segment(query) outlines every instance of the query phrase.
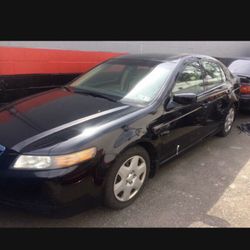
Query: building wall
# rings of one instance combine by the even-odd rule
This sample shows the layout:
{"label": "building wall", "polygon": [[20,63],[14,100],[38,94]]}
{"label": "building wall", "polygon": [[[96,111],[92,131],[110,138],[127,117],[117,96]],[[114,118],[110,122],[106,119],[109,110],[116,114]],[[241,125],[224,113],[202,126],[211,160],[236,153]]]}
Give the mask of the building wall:
{"label": "building wall", "polygon": [[32,48],[40,48],[63,49],[73,50],[94,51],[126,52],[131,53],[149,53],[153,52],[166,53],[192,53],[205,54],[217,57],[239,57],[250,56],[250,41],[1,41],[0,46],[10,46]]}
{"label": "building wall", "polygon": [[100,52],[94,51],[65,50],[38,48],[11,47],[0,46],[0,106],[23,97],[51,89],[65,84],[69,82],[80,74],[85,72],[100,63],[106,60],[120,55],[121,53]]}
{"label": "building wall", "polygon": [[122,54],[123,53],[89,51],[69,50],[65,50],[38,48],[26,48],[14,47],[6,46],[8,47],[0,46],[0,75],[9,75],[32,74],[55,74],[80,73],[85,72],[91,68],[104,61]]}

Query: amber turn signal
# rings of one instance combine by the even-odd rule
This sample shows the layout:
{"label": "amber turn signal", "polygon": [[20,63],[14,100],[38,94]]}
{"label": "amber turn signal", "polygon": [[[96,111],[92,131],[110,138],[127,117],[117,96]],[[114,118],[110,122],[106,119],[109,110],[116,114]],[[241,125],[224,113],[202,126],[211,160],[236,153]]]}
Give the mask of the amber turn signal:
{"label": "amber turn signal", "polygon": [[54,164],[58,167],[67,167],[72,166],[77,164],[91,159],[95,157],[96,153],[96,148],[94,147],[92,148],[86,149],[82,151],[66,155],[56,156],[54,158]]}

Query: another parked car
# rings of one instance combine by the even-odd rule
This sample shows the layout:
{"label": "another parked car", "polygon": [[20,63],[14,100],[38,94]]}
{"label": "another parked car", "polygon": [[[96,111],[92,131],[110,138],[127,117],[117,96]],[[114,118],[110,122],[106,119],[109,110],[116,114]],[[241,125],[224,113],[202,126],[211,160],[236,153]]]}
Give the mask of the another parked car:
{"label": "another parked car", "polygon": [[10,104],[0,110],[0,199],[2,203],[36,206],[42,206],[47,209],[65,207],[88,197],[102,197],[106,206],[116,209],[123,208],[131,204],[141,192],[149,176],[153,176],[158,166],[181,153],[206,137],[217,134],[224,137],[230,133],[238,106],[238,86],[235,79],[224,65],[212,57],[196,55],[169,56],[165,55],[128,55],[106,61],[75,80],[71,84],[26,98]]}
{"label": "another parked car", "polygon": [[245,59],[238,59],[234,60],[230,63],[228,67],[230,71],[234,74],[239,77],[240,81],[240,109],[245,110],[250,110],[250,59]]}

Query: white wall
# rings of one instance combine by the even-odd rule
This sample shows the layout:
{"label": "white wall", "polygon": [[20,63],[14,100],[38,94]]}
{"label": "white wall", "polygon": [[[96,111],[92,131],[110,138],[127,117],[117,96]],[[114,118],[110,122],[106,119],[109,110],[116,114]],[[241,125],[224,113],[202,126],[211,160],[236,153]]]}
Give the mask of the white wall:
{"label": "white wall", "polygon": [[149,53],[153,52],[160,53],[194,53],[205,54],[213,56],[222,57],[250,56],[250,41],[0,41],[0,46],[10,46],[21,47],[42,48],[64,49],[75,50],[83,50],[106,51],[122,52],[137,53]]}

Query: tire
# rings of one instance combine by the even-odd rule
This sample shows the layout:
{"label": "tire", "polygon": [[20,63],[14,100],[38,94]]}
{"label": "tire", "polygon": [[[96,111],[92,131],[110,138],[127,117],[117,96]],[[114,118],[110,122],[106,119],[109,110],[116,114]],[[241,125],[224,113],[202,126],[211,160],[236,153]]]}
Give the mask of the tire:
{"label": "tire", "polygon": [[121,154],[116,160],[112,167],[110,168],[106,178],[104,190],[104,204],[108,207],[114,209],[121,209],[126,207],[133,203],[142,191],[147,180],[149,175],[150,165],[150,161],[149,156],[146,150],[139,146],[131,148]]}
{"label": "tire", "polygon": [[224,137],[228,135],[231,131],[234,120],[235,120],[236,110],[234,106],[231,106],[225,118],[223,123],[223,127],[221,131],[218,134],[218,136]]}

